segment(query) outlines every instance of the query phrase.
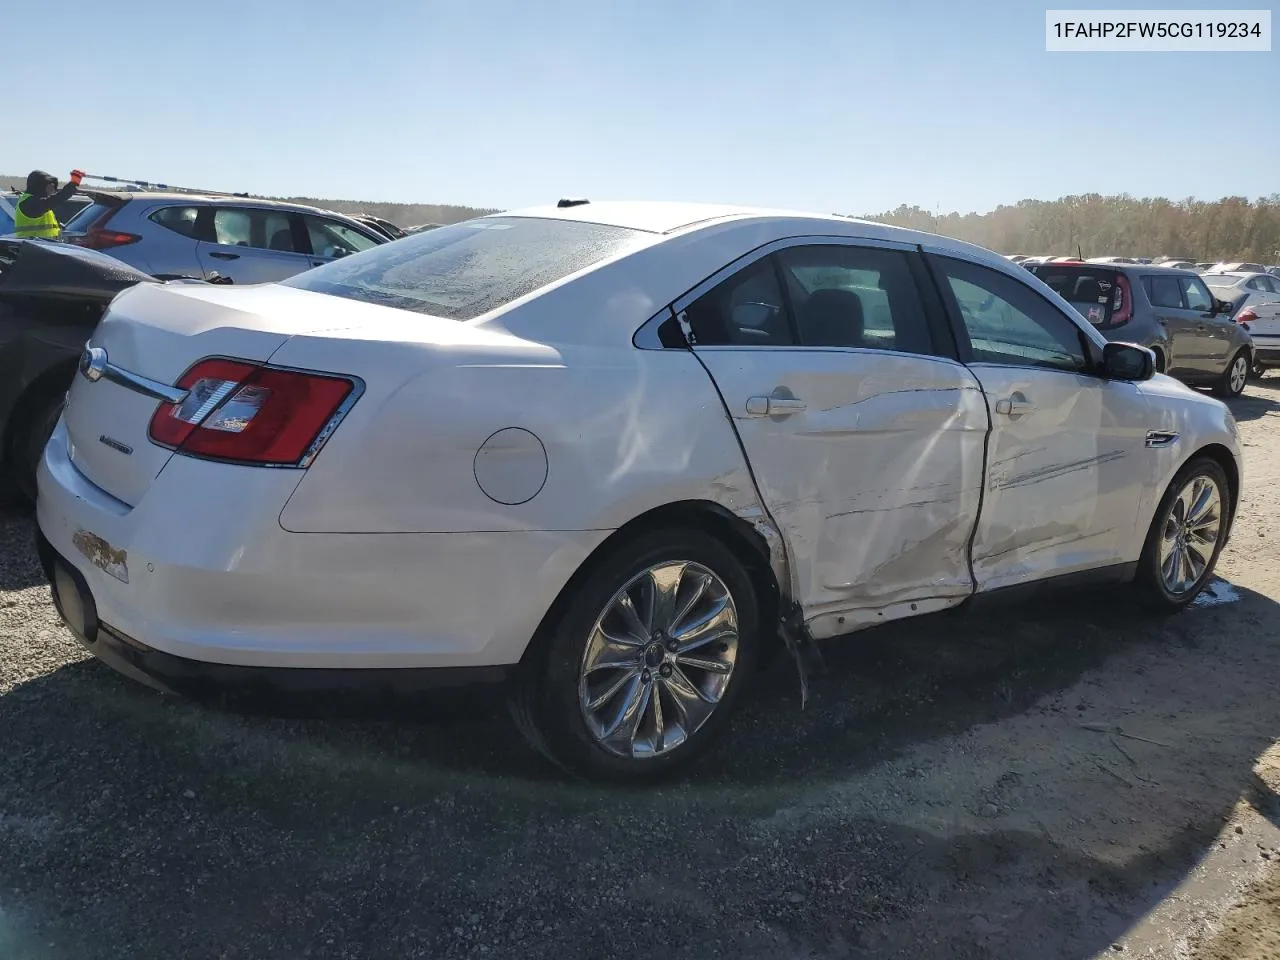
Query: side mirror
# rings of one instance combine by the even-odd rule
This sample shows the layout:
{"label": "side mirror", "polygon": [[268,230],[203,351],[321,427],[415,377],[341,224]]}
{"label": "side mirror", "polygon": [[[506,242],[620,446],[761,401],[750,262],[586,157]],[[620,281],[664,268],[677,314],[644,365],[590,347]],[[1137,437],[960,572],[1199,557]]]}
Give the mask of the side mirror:
{"label": "side mirror", "polygon": [[1108,342],[1103,348],[1103,374],[1108,379],[1122,381],[1139,382],[1151,379],[1156,371],[1156,355],[1148,348],[1135,344],[1119,342]]}
{"label": "side mirror", "polygon": [[1234,311],[1234,306],[1232,302],[1219,299],[1215,299],[1215,313],[1223,315],[1231,315]]}

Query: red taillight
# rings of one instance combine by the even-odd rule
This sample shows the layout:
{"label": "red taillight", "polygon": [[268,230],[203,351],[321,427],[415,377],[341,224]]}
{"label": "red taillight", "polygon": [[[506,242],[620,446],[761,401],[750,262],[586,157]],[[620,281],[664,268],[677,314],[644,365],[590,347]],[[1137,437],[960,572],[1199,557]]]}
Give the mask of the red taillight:
{"label": "red taillight", "polygon": [[92,228],[82,235],[70,235],[67,239],[73,244],[97,250],[103,250],[130,244],[139,241],[141,237],[135,234],[99,228]]}
{"label": "red taillight", "polygon": [[1258,319],[1256,312],[1252,307],[1240,311],[1236,316],[1235,320],[1238,324],[1245,325]]}
{"label": "red taillight", "polygon": [[1132,318],[1133,306],[1131,287],[1126,276],[1119,273],[1116,278],[1116,284],[1113,302],[1112,314],[1109,326],[1117,327],[1126,323]]}
{"label": "red taillight", "polygon": [[298,465],[318,436],[354,390],[353,381],[339,377],[263,367],[237,360],[211,359],[196,364],[175,384],[189,392],[179,403],[161,403],[151,418],[149,434],[153,441],[187,455],[252,464]]}

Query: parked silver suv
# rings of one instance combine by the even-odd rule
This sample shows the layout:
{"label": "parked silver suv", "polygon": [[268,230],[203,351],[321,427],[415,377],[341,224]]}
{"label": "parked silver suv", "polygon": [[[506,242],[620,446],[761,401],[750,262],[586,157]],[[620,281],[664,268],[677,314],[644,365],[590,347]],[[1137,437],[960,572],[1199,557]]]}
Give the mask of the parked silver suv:
{"label": "parked silver suv", "polygon": [[1068,302],[1110,340],[1137,343],[1151,348],[1157,357],[1157,369],[1193,386],[1211,386],[1219,396],[1232,397],[1242,393],[1254,361],[1254,347],[1249,331],[1233,320],[1234,304],[1215,298],[1202,276],[1191,270],[1139,264],[1098,264],[1078,262],[1032,264],[1031,271]]}
{"label": "parked silver suv", "polygon": [[105,252],[144,272],[163,278],[186,277],[209,279],[215,274],[239,284],[278,281],[330,261],[387,242],[386,236],[348,217],[300,204],[237,197],[175,193],[88,191],[93,202],[70,221],[62,233],[65,241]]}

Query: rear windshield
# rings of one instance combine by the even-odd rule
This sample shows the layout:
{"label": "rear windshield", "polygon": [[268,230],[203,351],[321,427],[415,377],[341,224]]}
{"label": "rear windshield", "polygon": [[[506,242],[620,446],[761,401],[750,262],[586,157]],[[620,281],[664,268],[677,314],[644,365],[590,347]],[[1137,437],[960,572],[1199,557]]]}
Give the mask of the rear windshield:
{"label": "rear windshield", "polygon": [[1107,325],[1111,318],[1111,313],[1115,304],[1114,296],[1117,272],[1105,268],[1043,264],[1034,266],[1033,272],[1052,289],[1071,304],[1080,314],[1095,325]]}
{"label": "rear windshield", "polygon": [[116,205],[94,202],[87,205],[72,217],[65,225],[65,229],[70,232],[86,232],[93,224],[107,213],[115,209]]}
{"label": "rear windshield", "polygon": [[626,228],[554,219],[495,217],[474,220],[413,235],[306,272],[285,281],[285,285],[351,299],[390,306],[460,321],[470,320],[619,253],[642,244],[648,234]]}

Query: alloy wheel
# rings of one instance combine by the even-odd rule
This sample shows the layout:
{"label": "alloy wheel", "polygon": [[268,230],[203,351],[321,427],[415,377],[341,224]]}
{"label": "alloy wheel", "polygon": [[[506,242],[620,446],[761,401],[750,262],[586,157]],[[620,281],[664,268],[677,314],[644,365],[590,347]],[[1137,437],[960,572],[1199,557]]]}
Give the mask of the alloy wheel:
{"label": "alloy wheel", "polygon": [[739,619],[733,597],[722,579],[708,568],[695,562],[669,561],[651,566],[632,578],[606,605],[589,634],[579,673],[579,706],[590,733],[599,745],[617,756],[640,759],[661,756],[681,746],[712,716],[729,686],[739,651]]}
{"label": "alloy wheel", "polygon": [[1229,383],[1232,394],[1238,394],[1243,391],[1247,380],[1249,369],[1248,361],[1243,355],[1239,355],[1233,360],[1229,376]]}
{"label": "alloy wheel", "polygon": [[1162,526],[1159,547],[1160,574],[1165,588],[1175,597],[1187,594],[1197,586],[1211,563],[1223,529],[1222,516],[1222,493],[1216,481],[1211,477],[1200,474],[1190,478],[1171,503]]}

